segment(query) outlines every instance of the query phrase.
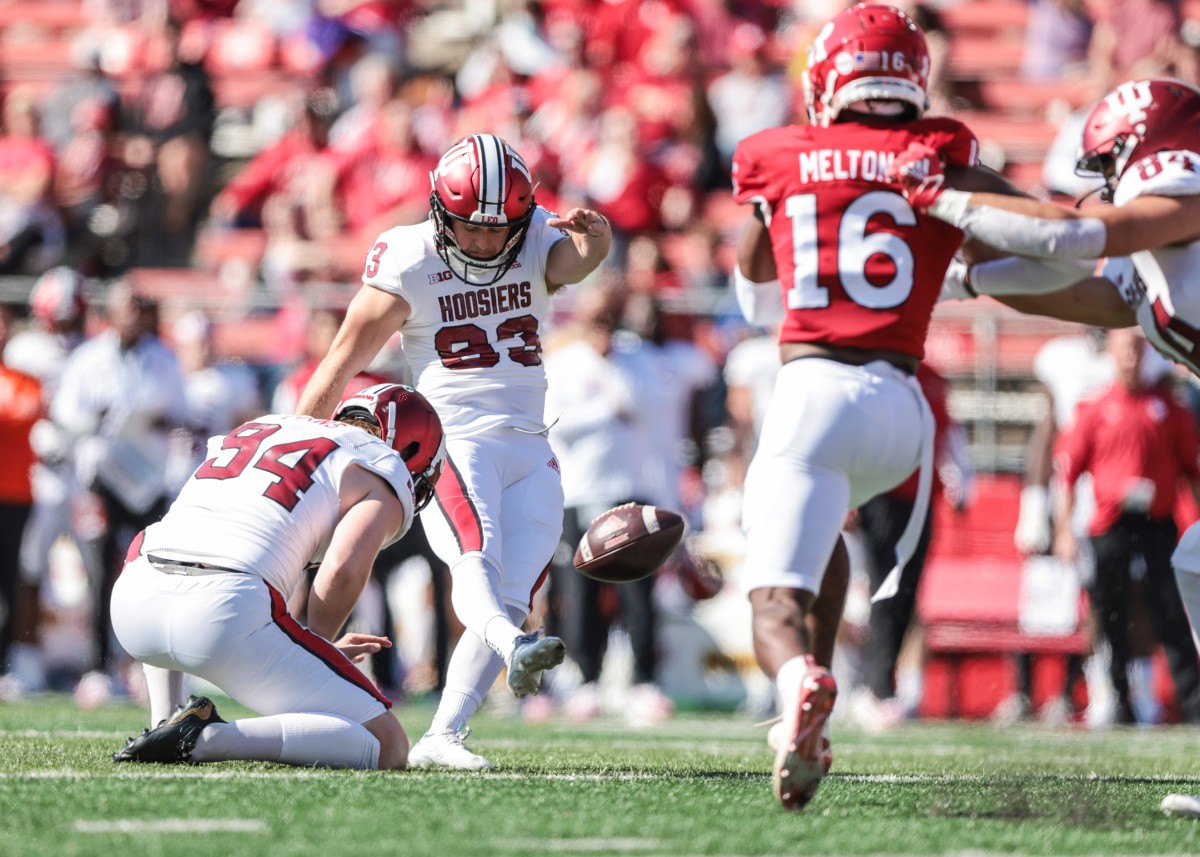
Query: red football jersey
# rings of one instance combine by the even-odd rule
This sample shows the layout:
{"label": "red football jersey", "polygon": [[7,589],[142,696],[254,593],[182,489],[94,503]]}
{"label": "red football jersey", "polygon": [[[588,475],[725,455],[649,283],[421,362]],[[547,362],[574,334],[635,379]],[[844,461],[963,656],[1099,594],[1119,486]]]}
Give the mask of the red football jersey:
{"label": "red football jersey", "polygon": [[888,349],[922,358],[930,317],[947,268],[962,239],[962,232],[938,219],[915,213],[886,173],[895,157],[917,141],[937,150],[948,167],[964,167],[978,164],[978,144],[972,132],[959,121],[939,116],[900,124],[841,123],[829,127],[791,126],[770,129],[743,139],[736,149],[733,166],[735,200],[758,205],[766,218],[787,314],[780,335],[781,342],[814,342],[868,349]]}

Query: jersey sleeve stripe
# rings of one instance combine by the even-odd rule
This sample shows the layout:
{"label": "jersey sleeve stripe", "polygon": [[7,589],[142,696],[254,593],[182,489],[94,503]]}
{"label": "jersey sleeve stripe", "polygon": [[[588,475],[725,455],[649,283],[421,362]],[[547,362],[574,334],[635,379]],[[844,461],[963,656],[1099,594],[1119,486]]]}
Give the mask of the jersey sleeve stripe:
{"label": "jersey sleeve stripe", "polygon": [[272,620],[288,637],[328,666],[333,672],[371,695],[388,709],[392,709],[392,702],[333,644],[303,626],[290,615],[282,595],[272,586],[264,581],[270,594],[272,606]]}
{"label": "jersey sleeve stripe", "polygon": [[439,509],[446,519],[459,545],[459,552],[463,554],[483,550],[483,533],[480,515],[469,498],[466,484],[452,459],[447,458],[445,468],[435,488],[435,501]]}

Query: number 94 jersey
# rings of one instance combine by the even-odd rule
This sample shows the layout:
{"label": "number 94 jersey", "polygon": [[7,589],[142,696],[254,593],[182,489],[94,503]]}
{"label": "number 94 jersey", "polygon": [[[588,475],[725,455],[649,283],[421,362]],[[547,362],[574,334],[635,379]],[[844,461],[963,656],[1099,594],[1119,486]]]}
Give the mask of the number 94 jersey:
{"label": "number 94 jersey", "polygon": [[896,186],[885,177],[895,157],[917,141],[937,150],[948,168],[977,165],[977,139],[960,121],[937,116],[894,125],[845,123],[825,127],[791,126],[770,129],[746,138],[737,147],[733,162],[735,200],[740,203],[757,205],[767,225],[787,312],[780,336],[781,342],[813,342],[868,349],[885,349],[922,357],[928,324],[946,270],[963,237],[961,231],[937,219],[915,213]]}
{"label": "number 94 jersey", "polygon": [[551,214],[539,207],[535,212],[522,248],[511,269],[494,285],[473,285],[457,277],[437,254],[432,221],[397,227],[383,233],[369,252],[363,282],[406,299],[412,310],[402,328],[404,352],[414,372],[415,387],[435,406],[448,436],[466,437],[506,425],[534,432],[544,431],[544,403],[547,384],[540,337],[549,314],[549,295],[545,279],[545,266],[550,248],[567,234],[546,224]]}
{"label": "number 94 jersey", "polygon": [[204,563],[258,575],[287,597],[297,586],[307,566],[322,560],[340,516],[340,487],[345,471],[355,464],[385,479],[403,505],[408,526],[414,517],[412,480],[403,461],[390,446],[359,427],[296,415],[266,415],[209,440],[206,459],[188,480],[164,518],[146,529],[142,552],[162,559]]}

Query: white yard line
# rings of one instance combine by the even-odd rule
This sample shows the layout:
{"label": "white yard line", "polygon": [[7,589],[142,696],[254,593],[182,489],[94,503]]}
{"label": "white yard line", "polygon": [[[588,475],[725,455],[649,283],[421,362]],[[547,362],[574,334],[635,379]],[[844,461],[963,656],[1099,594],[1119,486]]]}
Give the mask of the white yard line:
{"label": "white yard line", "polygon": [[54,739],[119,739],[123,740],[129,736],[128,731],[70,730],[0,730],[0,738],[31,738]]}
{"label": "white yard line", "polygon": [[531,851],[542,851],[550,853],[575,852],[581,853],[598,852],[648,851],[660,853],[665,843],[659,840],[651,839],[621,838],[598,838],[560,839],[533,839],[493,840],[489,841],[489,848]]}
{"label": "white yard line", "polygon": [[269,831],[265,821],[254,819],[205,819],[171,818],[169,819],[123,819],[98,821],[92,820],[75,820],[73,827],[76,832],[95,834],[163,833],[260,833]]}

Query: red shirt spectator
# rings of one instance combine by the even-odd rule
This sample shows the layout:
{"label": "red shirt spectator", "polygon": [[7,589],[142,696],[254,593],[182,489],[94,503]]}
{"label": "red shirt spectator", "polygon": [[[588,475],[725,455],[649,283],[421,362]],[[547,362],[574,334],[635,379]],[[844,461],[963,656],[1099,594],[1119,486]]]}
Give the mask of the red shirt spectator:
{"label": "red shirt spectator", "polygon": [[606,0],[593,6],[586,17],[587,53],[590,64],[598,68],[624,63],[636,62],[646,42],[666,25],[672,16],[683,11],[680,3],[675,0]]}
{"label": "red shirt spectator", "polygon": [[4,107],[4,135],[0,137],[0,194],[22,204],[32,204],[48,198],[56,162],[54,151],[50,144],[38,136],[36,109],[32,96],[22,91],[13,91],[6,100]]}
{"label": "red shirt spectator", "polygon": [[310,179],[313,165],[327,144],[330,113],[320,97],[309,97],[306,101],[294,127],[275,143],[259,152],[229,183],[218,195],[212,205],[213,214],[226,222],[244,218],[257,222],[264,202],[271,196],[284,193],[297,203],[303,200],[303,184]]}
{"label": "red shirt spectator", "polygon": [[[1178,479],[1182,476],[1195,480],[1200,477],[1197,461],[1198,445],[1195,420],[1164,385],[1134,391],[1116,383],[1094,398],[1079,405],[1074,425],[1059,441],[1055,464],[1066,485],[1072,485],[1084,471],[1091,473],[1097,509],[1090,524],[1089,535],[1098,536],[1109,530],[1124,512],[1131,510],[1144,512],[1151,519],[1171,518],[1174,509]],[[1149,484],[1153,486],[1152,496],[1147,496]]]}
{"label": "red shirt spectator", "polygon": [[[36,378],[0,363],[0,448],[5,449],[5,464],[0,469],[0,505],[29,506],[32,502],[31,472],[36,459],[30,443],[30,431],[42,413],[42,390],[40,382]],[[0,307],[0,352],[11,330],[12,312],[7,307]]]}
{"label": "red shirt spectator", "polygon": [[429,173],[436,165],[438,159],[427,154],[416,145],[412,130],[412,109],[405,101],[396,98],[384,107],[376,137],[370,145],[357,152],[336,156],[333,164],[336,203],[351,230],[376,234],[399,223],[414,223],[426,217],[429,194]]}

